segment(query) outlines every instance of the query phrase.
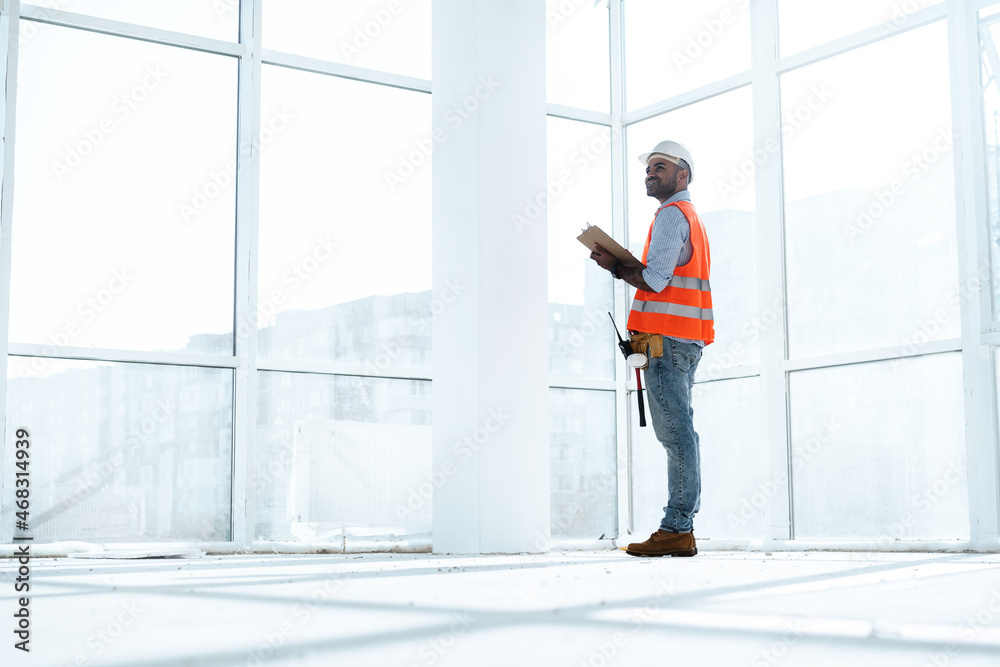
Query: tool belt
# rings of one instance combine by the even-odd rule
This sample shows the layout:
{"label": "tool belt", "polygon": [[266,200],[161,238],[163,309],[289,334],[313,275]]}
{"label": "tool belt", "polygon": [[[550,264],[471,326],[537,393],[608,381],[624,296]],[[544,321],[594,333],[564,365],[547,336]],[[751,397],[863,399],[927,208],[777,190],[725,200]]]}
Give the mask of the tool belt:
{"label": "tool belt", "polygon": [[652,334],[635,332],[630,334],[630,340],[632,348],[632,352],[646,355],[649,358],[655,358],[662,357],[664,353],[663,335],[657,334]]}

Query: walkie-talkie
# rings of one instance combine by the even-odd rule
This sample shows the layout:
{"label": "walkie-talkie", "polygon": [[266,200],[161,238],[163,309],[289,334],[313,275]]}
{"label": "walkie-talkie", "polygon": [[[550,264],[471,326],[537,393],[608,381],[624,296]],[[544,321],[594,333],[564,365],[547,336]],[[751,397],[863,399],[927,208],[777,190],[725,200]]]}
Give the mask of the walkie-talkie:
{"label": "walkie-talkie", "polygon": [[[644,402],[642,392],[641,377],[640,368],[635,367],[639,415],[639,423],[640,427],[645,427],[646,423],[644,411]],[[629,358],[633,353],[631,342],[623,339],[610,312],[608,313],[619,341],[619,347],[628,362]]]}

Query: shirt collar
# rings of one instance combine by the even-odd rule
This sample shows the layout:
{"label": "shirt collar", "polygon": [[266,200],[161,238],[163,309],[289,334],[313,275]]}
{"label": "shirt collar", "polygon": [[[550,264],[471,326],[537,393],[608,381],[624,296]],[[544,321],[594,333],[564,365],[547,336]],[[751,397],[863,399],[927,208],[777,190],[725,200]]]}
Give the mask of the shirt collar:
{"label": "shirt collar", "polygon": [[667,200],[661,206],[674,203],[678,201],[691,201],[689,191],[685,189],[676,193]]}
{"label": "shirt collar", "polygon": [[686,201],[691,202],[690,198],[689,191],[686,189],[676,193],[657,207],[657,214],[665,207],[679,201]]}

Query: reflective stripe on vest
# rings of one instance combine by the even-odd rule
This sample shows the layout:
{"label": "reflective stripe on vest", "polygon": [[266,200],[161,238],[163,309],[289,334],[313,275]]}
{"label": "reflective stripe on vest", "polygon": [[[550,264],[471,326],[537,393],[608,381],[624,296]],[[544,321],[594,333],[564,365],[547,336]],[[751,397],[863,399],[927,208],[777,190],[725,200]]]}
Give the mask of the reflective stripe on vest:
{"label": "reflective stripe on vest", "polygon": [[656,313],[672,315],[683,317],[712,320],[712,309],[704,309],[697,306],[687,306],[669,302],[647,301],[634,301],[633,306],[633,310],[644,313]]}
{"label": "reflective stripe on vest", "polygon": [[714,327],[710,281],[710,249],[705,229],[692,204],[687,201],[680,201],[662,206],[656,212],[647,237],[641,261],[646,264],[653,228],[657,215],[668,206],[677,206],[689,222],[692,257],[687,264],[677,267],[666,288],[660,293],[637,290],[626,328],[632,331],[665,335],[683,339],[702,340],[708,344],[714,341]]}

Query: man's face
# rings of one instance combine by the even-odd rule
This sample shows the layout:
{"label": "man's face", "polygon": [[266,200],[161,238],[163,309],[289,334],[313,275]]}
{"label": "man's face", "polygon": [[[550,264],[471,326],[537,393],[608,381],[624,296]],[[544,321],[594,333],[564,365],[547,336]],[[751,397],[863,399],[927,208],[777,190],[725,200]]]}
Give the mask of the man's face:
{"label": "man's face", "polygon": [[648,196],[664,201],[686,186],[679,177],[684,170],[670,161],[660,156],[655,156],[648,159],[646,171],[646,187]]}

